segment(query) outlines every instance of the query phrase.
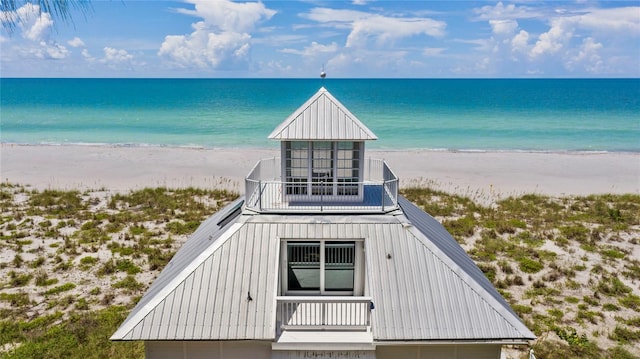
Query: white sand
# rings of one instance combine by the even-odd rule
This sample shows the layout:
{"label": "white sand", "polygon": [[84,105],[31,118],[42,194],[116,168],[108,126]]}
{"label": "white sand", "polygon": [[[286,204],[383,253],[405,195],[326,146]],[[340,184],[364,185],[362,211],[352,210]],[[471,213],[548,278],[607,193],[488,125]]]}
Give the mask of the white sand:
{"label": "white sand", "polygon": [[[0,171],[2,181],[31,186],[40,189],[96,189],[103,188],[119,191],[159,186],[176,187],[192,186],[205,188],[224,187],[244,192],[243,180],[259,159],[279,156],[278,150],[262,149],[204,149],[141,147],[71,146],[30,146],[1,144]],[[401,185],[424,184],[447,191],[465,195],[499,197],[529,193],[553,195],[579,195],[609,193],[629,193],[640,194],[640,153],[553,153],[398,151],[368,151],[368,157],[383,158],[401,180]]]}

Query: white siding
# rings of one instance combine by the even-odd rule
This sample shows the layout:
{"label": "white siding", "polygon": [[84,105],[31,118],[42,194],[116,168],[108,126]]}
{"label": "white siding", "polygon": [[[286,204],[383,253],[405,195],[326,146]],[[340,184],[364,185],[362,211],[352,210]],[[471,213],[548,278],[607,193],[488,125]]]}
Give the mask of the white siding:
{"label": "white siding", "polygon": [[484,345],[464,344],[458,345],[402,345],[391,346],[381,345],[376,348],[376,359],[500,359],[501,346],[489,344]]}
{"label": "white siding", "polygon": [[197,341],[192,342],[186,341],[154,341],[145,343],[146,359],[250,359],[271,359],[271,342],[249,341],[232,341],[226,342],[204,341],[201,342]]}

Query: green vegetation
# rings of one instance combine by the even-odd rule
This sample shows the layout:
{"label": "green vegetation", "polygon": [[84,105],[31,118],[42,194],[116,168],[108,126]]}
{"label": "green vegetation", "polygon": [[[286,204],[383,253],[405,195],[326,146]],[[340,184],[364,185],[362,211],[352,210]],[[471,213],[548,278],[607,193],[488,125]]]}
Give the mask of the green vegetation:
{"label": "green vegetation", "polygon": [[67,319],[58,323],[63,316],[60,312],[47,316],[40,317],[33,321],[22,321],[16,322],[0,321],[0,345],[16,342],[23,344],[1,355],[4,359],[19,358],[47,359],[52,358],[75,358],[79,359],[92,358],[144,358],[144,347],[142,342],[110,342],[109,338],[126,317],[128,313],[128,307],[114,306],[99,311],[82,313],[74,313]]}
{"label": "green vegetation", "polygon": [[[0,245],[6,254],[0,268],[0,345],[6,350],[0,358],[47,357],[90,358],[143,357],[142,343],[112,343],[107,340],[147,288],[145,272],[157,275],[185,240],[202,221],[238,195],[216,190],[153,188],[123,194],[49,190],[40,192],[2,182],[0,186]],[[532,346],[537,358],[633,358],[640,350],[640,298],[637,284],[640,279],[640,262],[629,249],[640,242],[640,195],[607,195],[559,198],[531,195],[506,198],[486,207],[466,198],[426,188],[406,188],[401,191],[404,196],[438,218],[476,262],[478,266],[507,299],[529,328],[541,337]],[[34,309],[40,314],[32,319]]]}
{"label": "green vegetation", "polygon": [[51,295],[55,295],[60,293],[74,289],[77,286],[73,283],[65,283],[65,284],[52,288],[44,292],[43,295],[47,296]]}
{"label": "green vegetation", "polygon": [[[556,198],[539,195],[526,195],[503,199],[490,206],[481,206],[467,199],[430,189],[408,188],[401,191],[404,196],[438,218],[452,235],[474,259],[481,270],[503,295],[507,294],[512,307],[540,338],[532,347],[537,358],[635,358],[640,349],[637,314],[640,310],[640,299],[637,282],[640,277],[640,261],[630,255],[632,248],[640,242],[640,195],[602,195]],[[547,333],[554,333],[560,341],[549,340]],[[611,320],[613,313],[620,318],[631,318],[629,323],[625,319]],[[607,347],[597,347],[603,339],[609,343]],[[610,331],[601,331],[609,326]]]}

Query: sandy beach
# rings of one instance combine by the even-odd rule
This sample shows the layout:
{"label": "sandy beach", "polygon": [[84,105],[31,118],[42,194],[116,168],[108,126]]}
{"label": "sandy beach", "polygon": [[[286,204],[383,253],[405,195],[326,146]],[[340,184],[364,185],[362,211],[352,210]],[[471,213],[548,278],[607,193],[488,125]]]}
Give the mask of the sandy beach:
{"label": "sandy beach", "polygon": [[[243,192],[244,186],[242,181],[259,159],[279,156],[278,151],[269,149],[205,149],[150,147],[74,146],[41,146],[2,144],[0,170],[3,181],[31,186],[38,189],[95,189],[102,188],[119,191],[149,187],[223,187]],[[402,187],[417,184],[465,195],[480,194],[494,198],[529,193],[552,195],[580,195],[610,193],[640,193],[640,153],[540,153],[518,152],[370,151],[368,157],[384,159],[400,179]]]}

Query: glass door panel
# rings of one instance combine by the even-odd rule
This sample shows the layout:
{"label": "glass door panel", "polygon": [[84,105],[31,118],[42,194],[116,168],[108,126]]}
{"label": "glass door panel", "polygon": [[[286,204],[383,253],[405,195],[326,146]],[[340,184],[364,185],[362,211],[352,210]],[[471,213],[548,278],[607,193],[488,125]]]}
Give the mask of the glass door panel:
{"label": "glass door panel", "polygon": [[327,141],[321,141],[319,142],[312,142],[312,166],[311,170],[312,190],[312,195],[331,195],[333,192],[333,154],[332,143]]}
{"label": "glass door panel", "polygon": [[299,291],[320,291],[321,266],[320,247],[320,242],[287,242],[287,278],[288,290]]}
{"label": "glass door panel", "polygon": [[353,292],[354,288],[355,252],[355,242],[325,242],[324,271],[324,290],[328,292],[334,291],[349,292]]}
{"label": "glass door panel", "polygon": [[287,194],[294,195],[307,195],[307,189],[309,165],[309,157],[308,142],[303,141],[286,142],[286,164],[286,184]]}

